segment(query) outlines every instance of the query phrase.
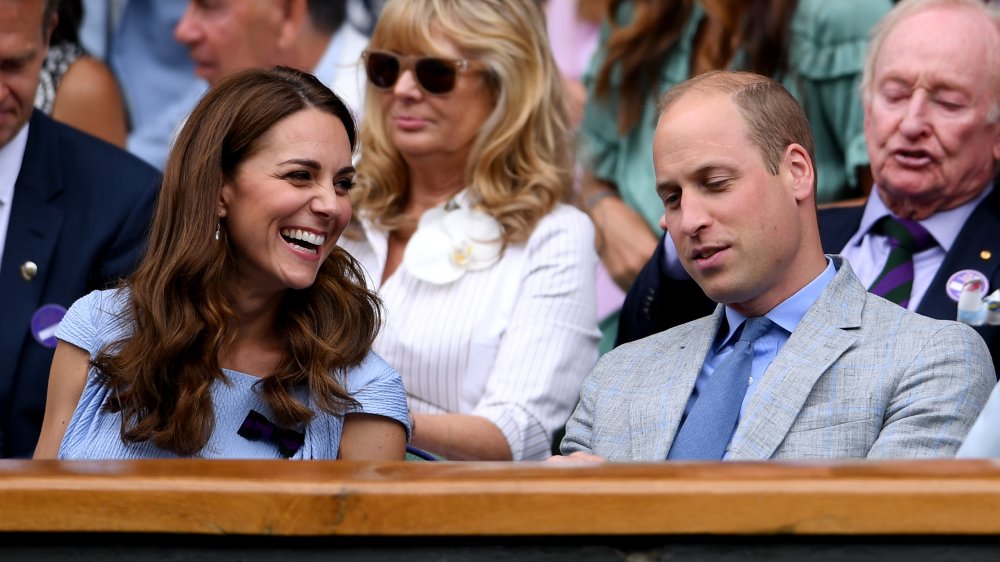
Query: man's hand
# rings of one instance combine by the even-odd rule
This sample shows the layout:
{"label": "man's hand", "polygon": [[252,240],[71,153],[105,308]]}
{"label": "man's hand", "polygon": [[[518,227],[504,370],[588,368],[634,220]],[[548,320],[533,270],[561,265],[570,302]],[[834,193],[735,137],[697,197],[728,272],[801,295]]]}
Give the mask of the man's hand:
{"label": "man's hand", "polygon": [[551,464],[587,464],[602,463],[607,462],[605,458],[585,452],[575,452],[567,456],[554,455],[543,461]]}

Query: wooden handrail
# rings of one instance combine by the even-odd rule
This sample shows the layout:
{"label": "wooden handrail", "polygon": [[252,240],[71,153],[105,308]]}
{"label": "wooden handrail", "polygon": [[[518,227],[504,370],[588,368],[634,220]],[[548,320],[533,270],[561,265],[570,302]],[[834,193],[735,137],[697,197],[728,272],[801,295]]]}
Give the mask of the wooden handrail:
{"label": "wooden handrail", "polygon": [[819,463],[615,464],[569,466],[532,463],[389,463],[197,460],[94,462],[18,461],[0,461],[0,532],[129,532],[276,535],[499,535],[832,534],[888,535],[905,534],[1000,534],[1000,465],[987,461],[918,461]]}

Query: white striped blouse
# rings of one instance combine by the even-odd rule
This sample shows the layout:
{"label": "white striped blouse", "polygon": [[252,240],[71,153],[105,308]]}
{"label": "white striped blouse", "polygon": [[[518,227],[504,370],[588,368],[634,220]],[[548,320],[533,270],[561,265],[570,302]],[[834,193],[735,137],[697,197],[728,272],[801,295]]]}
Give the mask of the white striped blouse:
{"label": "white striped blouse", "polygon": [[594,230],[589,218],[572,207],[561,204],[541,220],[526,244],[511,245],[499,262],[486,269],[468,272],[452,283],[436,285],[415,278],[402,263],[384,285],[380,283],[387,256],[387,235],[361,217],[365,235],[363,241],[342,237],[339,244],[357,258],[368,271],[370,286],[377,287],[385,308],[384,324],[373,348],[402,375],[411,411],[425,413],[458,413],[482,416],[497,425],[508,441],[514,460],[547,458],[554,432],[565,424],[578,400],[580,384],[596,362],[599,336],[596,313]]}

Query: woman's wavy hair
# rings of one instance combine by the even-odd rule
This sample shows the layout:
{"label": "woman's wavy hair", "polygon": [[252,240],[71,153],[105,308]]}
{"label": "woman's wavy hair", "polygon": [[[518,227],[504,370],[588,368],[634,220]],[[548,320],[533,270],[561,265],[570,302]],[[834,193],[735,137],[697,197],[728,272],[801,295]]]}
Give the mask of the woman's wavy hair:
{"label": "woman's wavy hair", "polygon": [[[595,91],[598,98],[607,98],[614,88],[620,100],[618,120],[619,133],[625,134],[637,125],[645,105],[651,101],[662,86],[658,81],[662,71],[662,66],[670,51],[680,39],[693,11],[695,0],[610,0],[608,15],[611,32],[605,44],[606,56],[596,74]],[[741,18],[735,22],[731,33],[738,33],[741,38],[740,45],[748,52],[748,66],[745,70],[780,80],[787,68],[790,37],[789,26],[799,0],[742,0],[745,4]],[[629,22],[618,22],[621,7],[628,3],[634,4],[634,15]],[[724,58],[728,60],[734,53],[726,52]]]}
{"label": "woman's wavy hair", "polygon": [[[482,209],[502,223],[504,243],[525,242],[539,221],[560,201],[568,199],[571,191],[573,143],[565,110],[563,87],[550,50],[543,16],[534,0],[388,0],[369,41],[369,48],[402,53],[435,53],[430,36],[439,31],[457,46],[463,56],[479,64],[496,105],[479,131],[465,169],[466,185]],[[414,225],[404,216],[410,183],[407,164],[391,140],[380,100],[384,94],[369,83],[361,133],[362,154],[358,167],[358,187],[353,190],[355,207],[389,231]]]}
{"label": "woman's wavy hair", "polygon": [[[210,389],[215,381],[227,382],[218,360],[240,328],[224,288],[234,268],[234,253],[223,225],[219,241],[214,240],[223,185],[233,180],[241,164],[258,150],[262,139],[280,120],[309,107],[334,115],[343,123],[353,152],[356,145],[356,131],[352,116],[343,101],[311,75],[288,68],[245,70],[225,79],[204,96],[185,123],[170,154],[153,220],[147,251],[135,273],[123,282],[130,293],[130,306],[124,319],[132,328],[128,337],[102,350],[93,362],[112,392],[105,411],[122,412],[121,438],[126,442],[150,441],[160,448],[185,456],[199,452],[206,444],[215,426]],[[365,285],[362,266],[337,246],[321,266],[315,283],[307,289],[285,291],[273,331],[283,349],[278,369],[256,384],[281,425],[294,426],[308,422],[315,413],[292,396],[293,387],[306,386],[311,400],[322,412],[343,413],[356,404],[341,385],[346,369],[361,362],[370,349],[380,323],[380,301]]]}

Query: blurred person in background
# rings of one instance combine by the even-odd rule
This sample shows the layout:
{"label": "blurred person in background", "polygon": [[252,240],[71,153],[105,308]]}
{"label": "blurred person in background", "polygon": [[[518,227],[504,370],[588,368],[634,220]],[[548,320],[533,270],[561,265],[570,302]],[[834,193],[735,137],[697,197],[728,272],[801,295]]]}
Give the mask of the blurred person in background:
{"label": "blurred person in background", "polygon": [[48,52],[40,74],[40,80],[34,103],[36,107],[55,119],[120,147],[125,147],[128,126],[124,101],[118,84],[110,69],[100,60],[92,56],[81,45],[78,31],[83,14],[82,0],[59,0],[56,27],[53,31]]}
{"label": "blurred person in background", "polygon": [[533,0],[389,0],[385,5],[364,58],[369,85],[361,135],[362,150],[355,193],[356,226],[340,243],[363,263],[386,306],[385,324],[374,349],[400,372],[406,385],[414,426],[412,445],[450,459],[515,460],[547,458],[555,432],[564,424],[577,400],[580,382],[596,361],[597,332],[595,307],[593,229],[585,215],[565,203],[572,190],[572,143],[561,79],[551,55],[541,12]]}

